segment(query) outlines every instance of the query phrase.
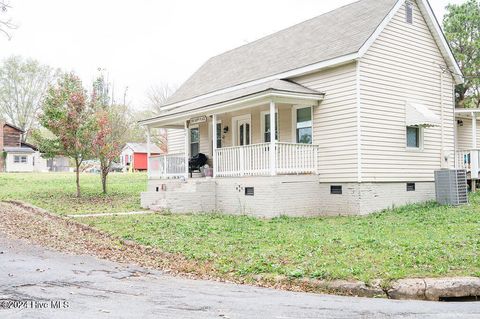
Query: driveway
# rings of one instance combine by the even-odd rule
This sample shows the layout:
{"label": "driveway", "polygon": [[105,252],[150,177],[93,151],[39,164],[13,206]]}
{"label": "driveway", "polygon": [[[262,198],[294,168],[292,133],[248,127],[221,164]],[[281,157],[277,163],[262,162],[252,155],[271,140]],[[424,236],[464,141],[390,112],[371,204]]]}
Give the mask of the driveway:
{"label": "driveway", "polygon": [[9,239],[0,232],[0,299],[34,300],[23,309],[0,309],[0,318],[460,318],[480,318],[480,303],[442,303],[411,301],[399,301],[332,296],[290,292],[247,286],[173,277],[157,271],[151,271],[134,266],[124,265],[102,260],[89,256],[70,255],[32,245],[22,241]]}

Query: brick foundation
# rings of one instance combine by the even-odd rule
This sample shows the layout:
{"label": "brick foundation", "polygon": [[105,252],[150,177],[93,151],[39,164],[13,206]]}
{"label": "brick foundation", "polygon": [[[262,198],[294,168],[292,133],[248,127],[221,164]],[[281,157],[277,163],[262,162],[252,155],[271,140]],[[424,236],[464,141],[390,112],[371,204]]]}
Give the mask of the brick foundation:
{"label": "brick foundation", "polygon": [[[324,216],[347,215],[363,215],[389,208],[401,206],[407,204],[429,201],[435,198],[434,182],[420,182],[415,184],[415,191],[407,192],[406,183],[320,183],[317,176],[278,176],[271,177],[220,178],[216,179],[195,179],[184,182],[177,180],[164,181],[158,180],[150,180],[148,184],[148,191],[142,194],[142,207],[147,208],[153,205],[157,205],[177,213],[205,212],[216,211],[238,215],[243,214],[268,218],[277,217],[282,215],[293,216]],[[342,194],[331,194],[331,185],[342,186]],[[253,188],[253,197],[246,194],[246,187]]]}

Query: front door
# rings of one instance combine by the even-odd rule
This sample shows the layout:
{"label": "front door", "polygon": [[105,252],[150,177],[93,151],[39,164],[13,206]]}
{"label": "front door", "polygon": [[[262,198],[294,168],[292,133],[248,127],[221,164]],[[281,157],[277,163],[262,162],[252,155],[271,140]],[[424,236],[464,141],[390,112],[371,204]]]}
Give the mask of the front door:
{"label": "front door", "polygon": [[251,120],[249,119],[240,119],[242,120],[238,120],[237,129],[237,145],[242,146],[251,144]]}

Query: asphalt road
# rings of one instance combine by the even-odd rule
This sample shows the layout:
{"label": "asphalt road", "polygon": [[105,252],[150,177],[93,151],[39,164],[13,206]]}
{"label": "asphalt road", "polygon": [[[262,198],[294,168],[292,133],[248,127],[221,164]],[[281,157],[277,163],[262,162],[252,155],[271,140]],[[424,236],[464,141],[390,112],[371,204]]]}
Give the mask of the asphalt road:
{"label": "asphalt road", "polygon": [[77,256],[64,254],[28,244],[22,241],[8,239],[0,233],[0,299],[27,300],[22,308],[0,309],[0,318],[480,318],[480,303],[444,303],[357,298],[288,292],[255,287],[179,278],[133,266],[123,265],[102,260],[89,256]]}

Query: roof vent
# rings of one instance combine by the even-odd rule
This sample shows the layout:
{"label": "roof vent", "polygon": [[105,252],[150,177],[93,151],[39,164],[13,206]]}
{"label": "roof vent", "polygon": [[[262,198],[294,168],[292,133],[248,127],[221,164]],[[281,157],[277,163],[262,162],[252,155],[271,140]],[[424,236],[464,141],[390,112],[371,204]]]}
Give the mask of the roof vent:
{"label": "roof vent", "polygon": [[413,24],[413,4],[410,2],[406,2],[406,22],[410,24]]}

